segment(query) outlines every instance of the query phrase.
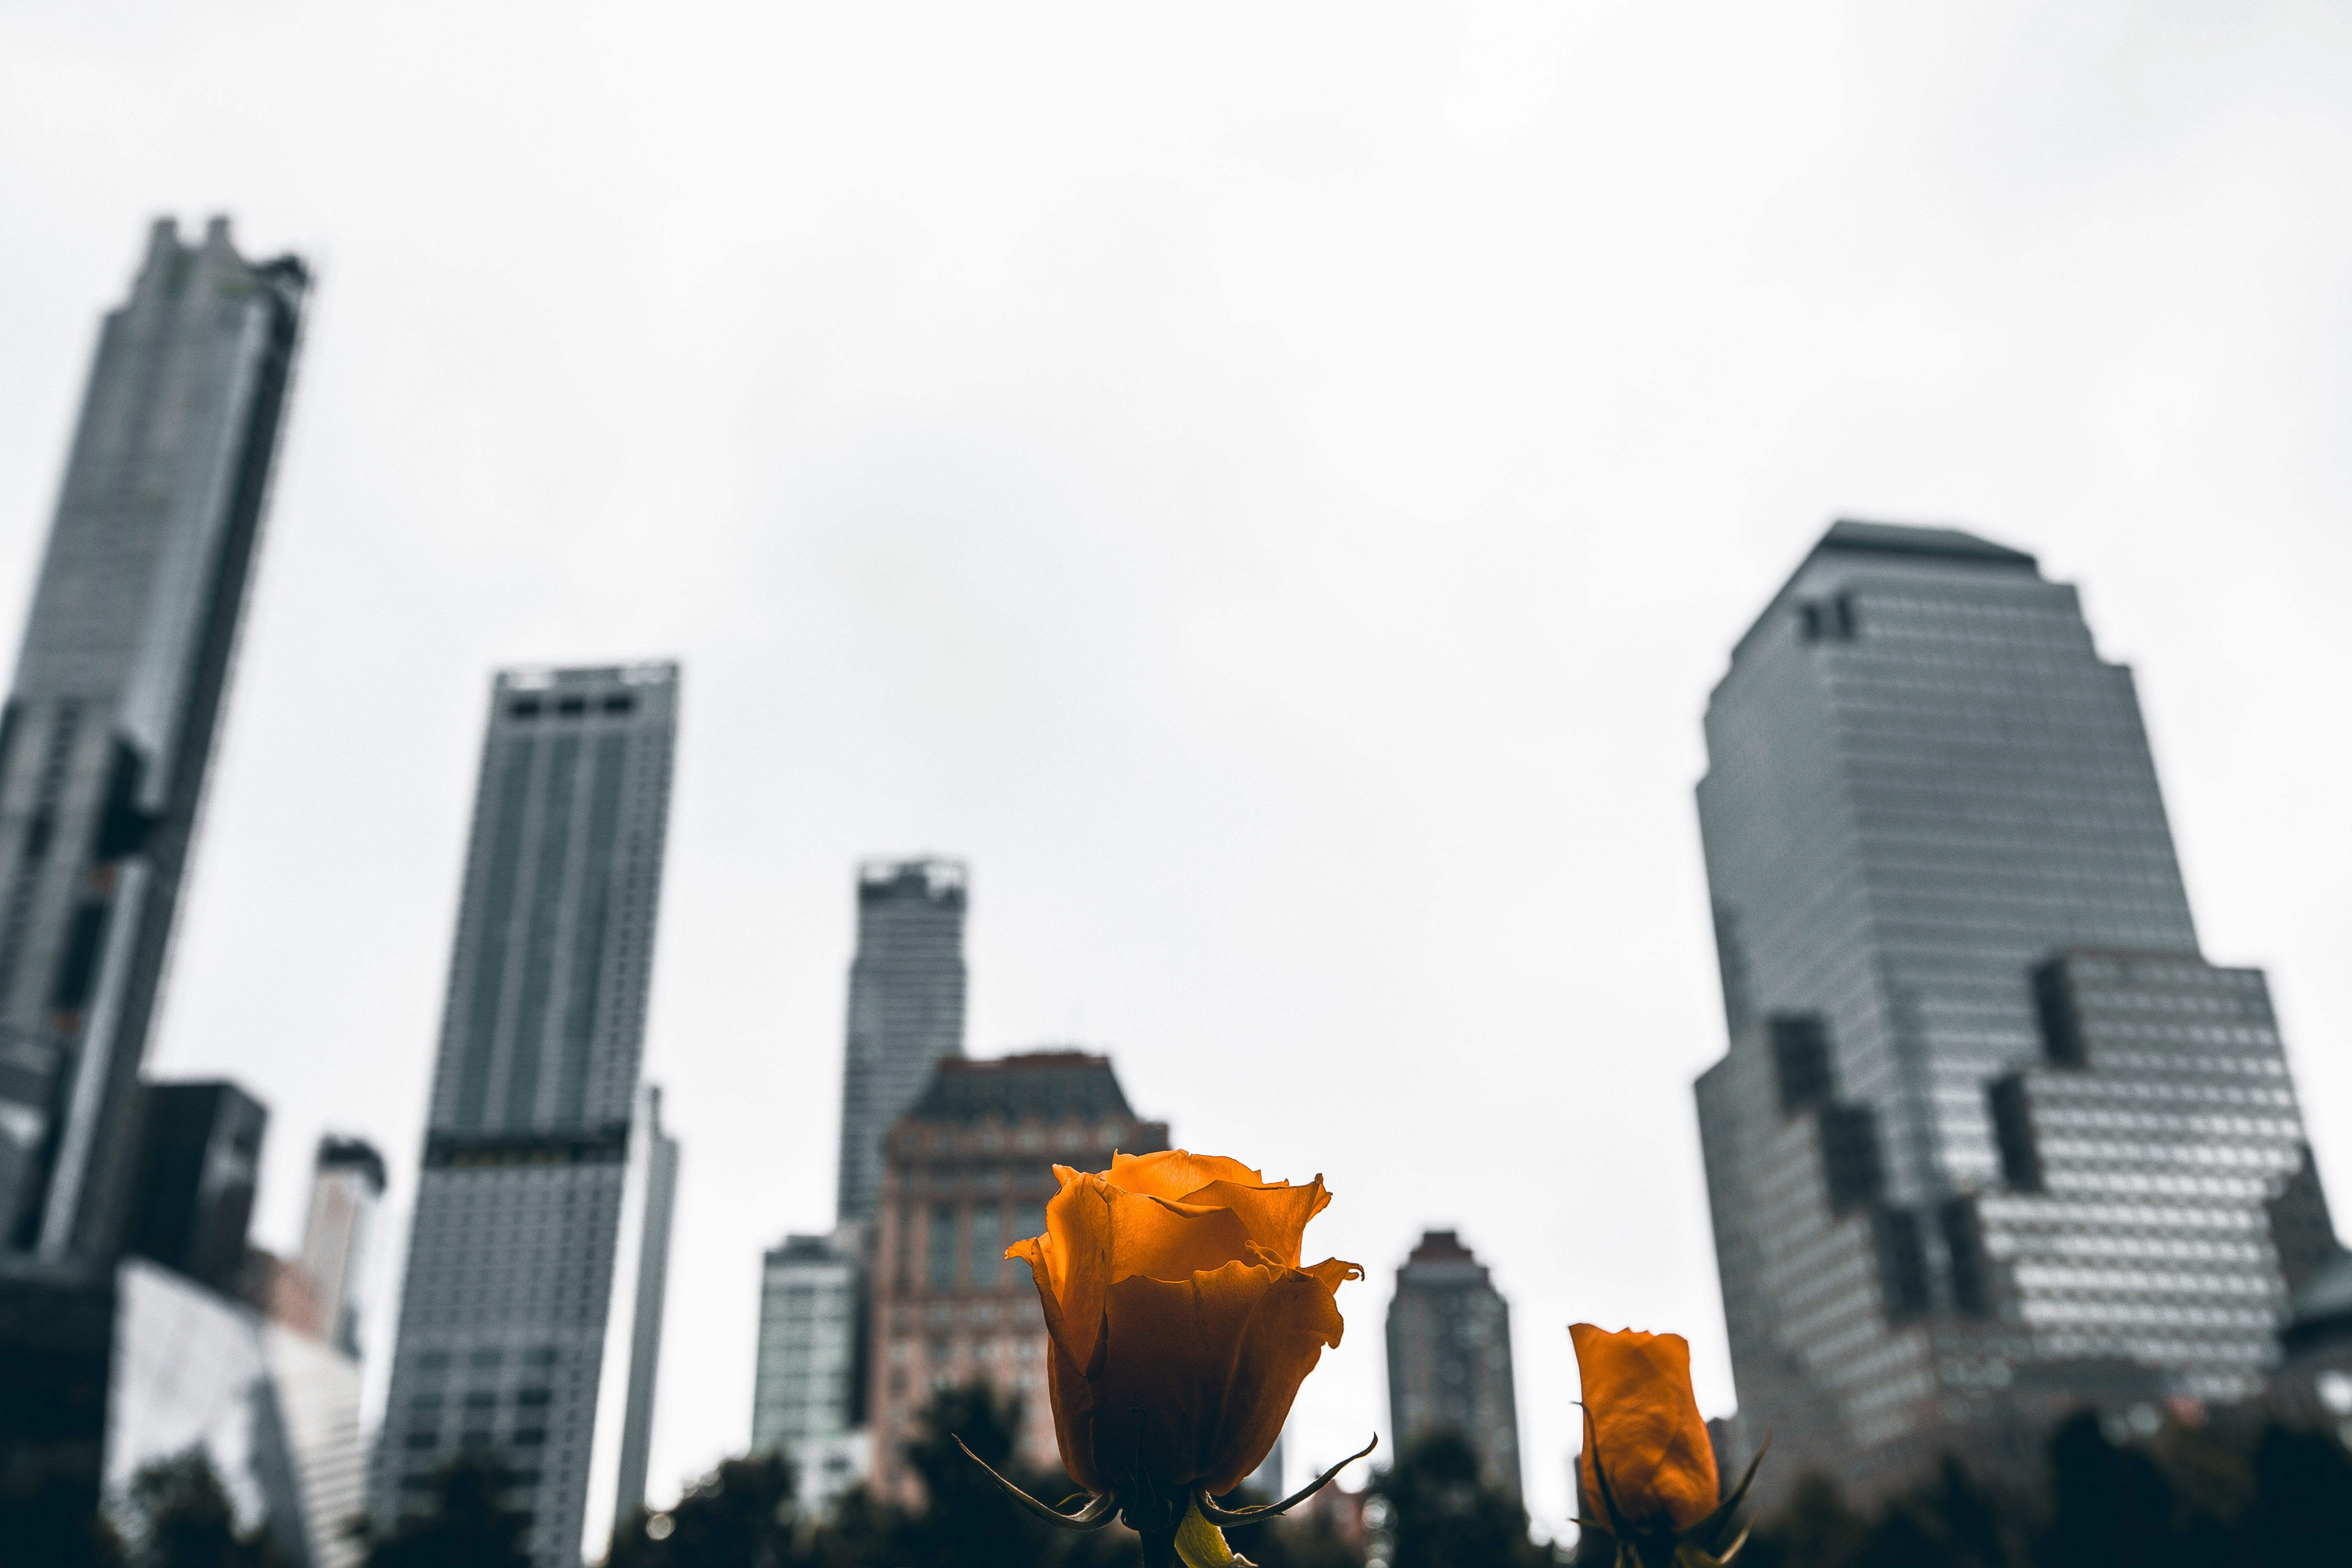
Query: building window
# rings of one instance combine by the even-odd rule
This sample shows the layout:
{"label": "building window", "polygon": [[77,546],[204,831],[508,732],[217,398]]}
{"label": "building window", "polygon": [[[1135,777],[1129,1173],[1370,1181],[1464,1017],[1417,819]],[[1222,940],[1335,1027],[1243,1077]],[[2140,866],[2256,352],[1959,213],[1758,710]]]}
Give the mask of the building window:
{"label": "building window", "polygon": [[1853,640],[1858,634],[1858,616],[1852,595],[1842,594],[1830,600],[1807,602],[1800,605],[1800,624],[1803,639],[1808,642],[1829,640]]}
{"label": "building window", "polygon": [[1832,1214],[1842,1215],[1878,1201],[1884,1184],[1873,1110],[1865,1106],[1832,1105],[1822,1108],[1819,1119],[1820,1139],[1829,1205]]}
{"label": "building window", "polygon": [[2065,959],[2053,959],[2036,967],[2032,973],[2032,984],[2045,1058],[2054,1065],[2074,1068],[2087,1067],[2087,1057]]}
{"label": "building window", "polygon": [[1003,1211],[1001,1205],[992,1203],[975,1205],[971,1212],[970,1265],[971,1283],[980,1288],[991,1288],[998,1284],[1005,1243],[1002,1235]]}
{"label": "building window", "polygon": [[951,1290],[956,1284],[957,1240],[957,1215],[954,1206],[942,1205],[933,1207],[929,1218],[928,1285],[934,1291]]}
{"label": "building window", "polygon": [[1779,1015],[1769,1019],[1769,1029],[1781,1110],[1786,1116],[1829,1103],[1833,1094],[1833,1087],[1827,1021],[1821,1014]]}
{"label": "building window", "polygon": [[1992,1082],[1989,1090],[1989,1103],[2005,1184],[2015,1192],[2043,1192],[2044,1175],[2032,1119],[2027,1083],[2023,1074],[2012,1074]]}
{"label": "building window", "polygon": [[1883,1208],[1874,1216],[1874,1235],[1885,1309],[1890,1323],[1908,1319],[1926,1311],[1928,1305],[1928,1279],[1925,1249],[1916,1213],[1904,1208]]}
{"label": "building window", "polygon": [[1948,1200],[1941,1205],[1939,1218],[1949,1258],[1951,1288],[1954,1305],[1960,1312],[1973,1316],[1989,1316],[1991,1310],[1990,1261],[1985,1247],[1981,1219],[1973,1194],[1964,1194]]}
{"label": "building window", "polygon": [[1043,1236],[1046,1227],[1045,1205],[1041,1202],[1028,1201],[1020,1204],[1015,1211],[1014,1232],[1013,1239],[1024,1239]]}

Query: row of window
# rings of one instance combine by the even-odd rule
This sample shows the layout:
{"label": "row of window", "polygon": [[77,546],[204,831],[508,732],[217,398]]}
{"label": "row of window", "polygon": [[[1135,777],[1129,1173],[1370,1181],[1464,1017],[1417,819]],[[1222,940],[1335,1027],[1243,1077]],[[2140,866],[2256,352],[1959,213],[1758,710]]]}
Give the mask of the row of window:
{"label": "row of window", "polygon": [[510,718],[520,721],[533,720],[551,710],[557,718],[574,718],[583,716],[593,708],[607,714],[625,714],[634,711],[636,703],[634,695],[626,692],[608,694],[594,701],[581,696],[558,697],[551,704],[538,697],[520,697],[509,701],[508,711]]}
{"label": "row of window", "polygon": [[[544,1427],[520,1427],[513,1430],[508,1441],[516,1447],[538,1447],[546,1445],[548,1435]],[[435,1429],[412,1430],[404,1439],[406,1449],[415,1452],[431,1451],[440,1447],[440,1436]],[[490,1447],[496,1440],[493,1434],[485,1428],[463,1433],[458,1446],[470,1448]]]}
{"label": "row of window", "polygon": [[1116,1148],[1133,1142],[1127,1126],[1115,1121],[1092,1124],[1072,1120],[1050,1125],[1031,1120],[1007,1131],[1000,1124],[983,1123],[978,1130],[959,1131],[934,1124],[907,1130],[895,1135],[894,1142],[899,1148],[934,1152],[961,1149],[992,1154],[1008,1149],[1024,1152],[1086,1147]]}
{"label": "row of window", "polygon": [[[544,1367],[557,1365],[562,1360],[560,1348],[553,1345],[541,1345],[521,1350],[514,1354],[513,1364],[530,1367]],[[508,1363],[508,1351],[499,1347],[481,1347],[467,1352],[463,1359],[463,1364],[477,1369],[493,1369]],[[435,1350],[419,1352],[414,1363],[415,1369],[422,1372],[444,1371],[456,1363],[451,1352]]]}
{"label": "row of window", "polygon": [[[924,1230],[925,1283],[931,1291],[947,1291],[966,1284],[984,1289],[1017,1280],[1017,1274],[1009,1272],[1003,1254],[1011,1241],[1041,1235],[1045,1227],[1044,1203],[1030,1201],[1012,1206],[1009,1234],[1005,1205],[984,1203],[961,1210],[949,1204],[931,1207]],[[915,1210],[900,1210],[898,1218],[898,1257],[902,1281],[908,1275],[913,1244]]]}
{"label": "row of window", "polygon": [[[520,1407],[544,1406],[551,1404],[552,1391],[546,1386],[529,1386],[514,1390],[513,1403]],[[440,1390],[417,1391],[409,1401],[412,1411],[437,1411],[443,1407],[446,1399]],[[467,1409],[492,1408],[499,1402],[497,1390],[478,1390],[465,1394],[463,1404]]]}

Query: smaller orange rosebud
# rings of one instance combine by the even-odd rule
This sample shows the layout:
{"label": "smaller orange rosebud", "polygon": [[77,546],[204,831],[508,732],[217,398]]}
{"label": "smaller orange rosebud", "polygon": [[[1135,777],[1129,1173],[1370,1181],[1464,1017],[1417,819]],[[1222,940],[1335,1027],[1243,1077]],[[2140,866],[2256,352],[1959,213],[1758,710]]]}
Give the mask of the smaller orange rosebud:
{"label": "smaller orange rosebud", "polygon": [[[1718,1506],[1719,1477],[1712,1446],[1692,1389],[1688,1343],[1682,1336],[1630,1331],[1609,1332],[1585,1322],[1570,1328],[1580,1366],[1586,1415],[1586,1441],[1578,1464],[1587,1508],[1603,1524],[1622,1523],[1643,1532],[1683,1531],[1706,1519]],[[1607,1480],[1605,1498],[1596,1463]]]}

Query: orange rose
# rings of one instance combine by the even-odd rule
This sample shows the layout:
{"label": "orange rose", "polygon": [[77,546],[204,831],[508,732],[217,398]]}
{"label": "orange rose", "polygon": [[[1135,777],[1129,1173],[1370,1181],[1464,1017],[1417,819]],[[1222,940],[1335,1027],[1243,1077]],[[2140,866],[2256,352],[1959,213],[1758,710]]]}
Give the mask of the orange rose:
{"label": "orange rose", "polygon": [[1621,1524],[1639,1532],[1685,1531],[1718,1511],[1719,1474],[1708,1435],[1691,1386],[1688,1343],[1682,1336],[1635,1331],[1608,1332],[1584,1322],[1570,1327],[1581,1376],[1587,1437],[1579,1463],[1586,1509],[1615,1531]]}
{"label": "orange rose", "polygon": [[1259,1465],[1276,1442],[1299,1385],[1327,1346],[1339,1346],[1344,1327],[1334,1299],[1339,1283],[1363,1276],[1359,1266],[1333,1259],[1301,1268],[1303,1228],[1330,1201],[1319,1176],[1304,1187],[1274,1183],[1232,1159],[1178,1152],[1115,1157],[1110,1171],[1092,1174],[1056,1165],[1062,1190],[1047,1205],[1045,1235],[1015,1243],[1005,1254],[1031,1264],[1054,1349],[1047,1373],[1061,1456],[1071,1479],[1092,1493],[1127,1495],[1142,1489],[1170,1499],[1228,1493]]}

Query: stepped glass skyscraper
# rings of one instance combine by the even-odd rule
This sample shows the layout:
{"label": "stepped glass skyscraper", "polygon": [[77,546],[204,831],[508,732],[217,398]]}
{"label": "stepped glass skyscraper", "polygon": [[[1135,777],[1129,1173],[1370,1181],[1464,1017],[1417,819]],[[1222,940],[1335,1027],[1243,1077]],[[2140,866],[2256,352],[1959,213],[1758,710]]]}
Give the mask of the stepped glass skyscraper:
{"label": "stepped glass skyscraper", "polygon": [[886,1137],[922,1093],[939,1059],[962,1054],[966,981],[961,939],[967,901],[967,868],[959,860],[925,859],[868,861],[858,869],[858,942],[850,979],[837,1192],[837,1215],[842,1221],[870,1221],[878,1201]]}
{"label": "stepped glass skyscraper", "polygon": [[519,1475],[512,1504],[529,1516],[528,1550],[541,1568],[568,1568],[602,1554],[615,1510],[642,1496],[653,1388],[651,1325],[658,1325],[675,1148],[659,1126],[656,1096],[638,1079],[677,721],[677,670],[668,663],[505,673],[494,684],[373,1498],[379,1528],[429,1500],[429,1477],[464,1449],[497,1452]]}
{"label": "stepped glass skyscraper", "polygon": [[2117,1407],[2252,1394],[2267,1362],[2317,1189],[2263,975],[2201,957],[2129,670],[2099,657],[2073,587],[2043,579],[2032,556],[1953,531],[1843,522],[1831,529],[1738,643],[1706,717],[1709,765],[1698,795],[1730,1047],[1696,1086],[1744,1444],[1774,1434],[1767,1494],[1818,1466],[1868,1491],[1901,1481],[1947,1450],[2032,1471],[2051,1418],[2084,1403]]}
{"label": "stepped glass skyscraper", "polygon": [[118,1243],[135,1136],[138,1080],[249,581],[299,340],[308,276],[293,257],[254,264],[236,255],[226,219],[213,219],[200,243],[184,244],[171,220],[157,222],[130,300],[105,319],[0,731],[0,1248],[57,1258],[106,1257]]}

